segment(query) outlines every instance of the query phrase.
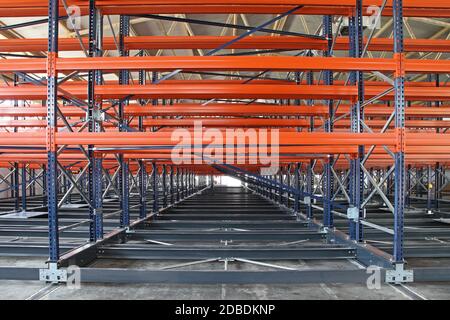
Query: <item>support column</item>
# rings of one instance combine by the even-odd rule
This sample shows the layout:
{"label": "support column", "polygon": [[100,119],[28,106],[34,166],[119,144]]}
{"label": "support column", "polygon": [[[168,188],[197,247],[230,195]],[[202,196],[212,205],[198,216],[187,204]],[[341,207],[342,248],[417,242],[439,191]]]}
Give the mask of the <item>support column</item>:
{"label": "support column", "polygon": [[[89,159],[88,176],[88,187],[90,204],[89,211],[90,222],[89,229],[90,241],[96,241],[103,238],[103,221],[102,180],[102,160],[101,156],[96,155],[94,151],[94,145],[88,145],[88,155]],[[88,74],[88,108],[87,121],[89,122],[88,127],[88,132],[101,132],[101,120],[100,114],[102,106],[101,101],[97,102],[95,96],[95,86],[102,84],[102,72],[99,70],[90,70]],[[101,13],[97,11],[95,4],[95,0],[89,0],[89,57],[102,56],[102,33],[103,23]]]}
{"label": "support column", "polygon": [[19,171],[19,163],[14,163],[13,183],[13,193],[15,200],[15,212],[19,212],[20,210],[20,195]]}
{"label": "support column", "polygon": [[48,7],[48,43],[47,66],[47,117],[46,138],[47,160],[47,194],[49,233],[49,262],[56,264],[59,259],[59,241],[58,218],[58,205],[57,194],[58,187],[57,178],[57,146],[55,138],[57,130],[57,85],[58,77],[56,67],[56,61],[58,53],[58,42],[59,0],[49,0]]}
{"label": "support column", "polygon": [[47,182],[47,170],[46,165],[43,165],[42,168],[43,173],[42,174],[42,183],[43,187],[42,194],[42,204],[45,208],[47,205],[47,192],[46,188]]}
{"label": "support column", "polygon": [[432,214],[432,210],[433,192],[433,184],[432,173],[432,169],[431,165],[428,165],[427,170],[427,181],[426,185],[427,189],[427,212],[428,214]]}
{"label": "support column", "polygon": [[405,114],[405,75],[403,63],[404,55],[403,13],[403,0],[393,0],[393,17],[394,39],[394,57],[397,63],[397,70],[395,74],[394,84],[395,94],[395,129],[397,137],[397,146],[395,154],[395,179],[394,212],[394,236],[393,253],[394,263],[403,265],[404,261],[403,249],[404,227],[405,191]]}
{"label": "support column", "polygon": [[167,189],[166,191],[167,184],[166,177],[167,175],[166,166],[164,163],[162,166],[162,188],[163,204],[163,208],[166,208],[167,206]]}
{"label": "support column", "polygon": [[180,169],[181,168],[177,167],[176,174],[176,185],[177,189],[176,194],[176,201],[179,202],[180,200],[180,194],[181,190],[180,183]]}
{"label": "support column", "polygon": [[156,163],[153,162],[152,165],[152,181],[153,199],[153,203],[152,212],[155,213],[159,212],[159,201],[158,182],[158,168],[156,164]]}
{"label": "support column", "polygon": [[301,168],[300,163],[297,163],[294,168],[295,172],[294,173],[294,180],[296,192],[294,196],[294,212],[298,214],[299,212],[300,214],[300,194],[302,194],[301,189],[300,172]]}
{"label": "support column", "polygon": [[406,207],[410,207],[411,205],[411,170],[411,165],[408,165],[407,169],[406,184],[406,200],[405,205]]}
{"label": "support column", "polygon": [[140,198],[140,212],[139,217],[142,219],[146,217],[147,215],[147,174],[146,169],[147,171],[146,163],[142,160],[140,160],[139,163],[140,170],[139,172],[139,176]]}
{"label": "support column", "polygon": [[[121,212],[120,217],[120,226],[124,227],[128,226],[130,222],[129,201],[129,161],[124,159],[123,154],[119,154],[120,169],[119,176],[119,190],[121,194],[120,197]],[[120,15],[120,25],[119,27],[120,31],[119,36],[120,56],[128,56],[129,52],[125,48],[124,40],[129,34],[129,16]],[[127,131],[124,119],[124,111],[125,105],[129,102],[125,101],[120,101],[118,110],[119,116],[119,132]],[[129,71],[125,70],[121,70],[119,74],[119,84],[126,85],[129,83]]]}
{"label": "support column", "polygon": [[[360,221],[364,216],[361,206],[364,189],[364,176],[361,168],[361,164],[364,153],[364,147],[358,146],[358,155],[352,155],[350,163],[350,177],[351,189],[350,198],[351,202],[350,206],[350,210],[354,210],[353,218],[349,222],[349,231],[350,239],[360,242],[363,238],[363,226]],[[361,57],[363,52],[363,27],[362,0],[357,0],[356,4],[355,17],[349,17],[350,57]],[[357,71],[350,74],[350,85],[357,85],[358,89],[358,99],[352,104],[351,115],[351,131],[355,133],[363,133],[361,120],[364,120],[364,112],[362,106],[364,99],[364,76],[362,72]]]}
{"label": "support column", "polygon": [[[323,215],[323,225],[330,228],[334,226],[334,221],[332,204],[334,180],[332,172],[333,161],[333,156],[329,154],[328,158],[324,164],[324,171],[323,184],[324,188]],[[323,51],[323,57],[332,57],[333,34],[332,27],[332,16],[328,15],[323,17],[323,34],[327,39],[327,50]],[[326,132],[333,132],[334,108],[333,100],[327,100],[326,103],[328,106],[329,118],[326,124]],[[324,83],[326,85],[333,85],[333,72],[329,70],[323,71]]]}
{"label": "support column", "polygon": [[283,193],[282,186],[281,186],[283,183],[283,167],[281,166],[279,170],[279,176],[278,197],[278,201],[281,206],[283,203]]}
{"label": "support column", "polygon": [[169,180],[170,188],[170,204],[173,204],[175,202],[174,189],[174,167],[172,164],[170,167],[170,176]]}
{"label": "support column", "polygon": [[[313,218],[312,198],[314,191],[314,174],[313,172],[314,160],[310,159],[307,167],[306,180],[306,191],[307,195],[304,199],[306,207],[306,214],[309,220]],[[306,76],[306,80],[308,85],[314,85],[314,76],[313,72],[307,72]],[[314,131],[314,116],[310,116],[310,124],[309,131],[312,132]],[[308,100],[307,102],[309,106],[313,107],[313,100]],[[307,55],[311,58],[312,54],[310,50]]]}
{"label": "support column", "polygon": [[[142,219],[147,216],[147,169],[145,161],[141,160],[138,160],[139,170],[139,176],[140,198],[140,212],[139,217]],[[139,70],[139,85],[146,85],[146,70]],[[138,119],[139,131],[143,132],[145,131],[144,122],[144,117],[139,115]],[[140,103],[143,108],[145,107],[145,100],[141,99]],[[141,51],[139,56],[143,56],[143,51]]]}
{"label": "support column", "polygon": [[[291,187],[291,164],[289,164],[287,170],[286,180],[286,184],[290,187]],[[288,190],[286,193],[286,205],[289,209],[290,205],[290,193]]]}
{"label": "support column", "polygon": [[[437,212],[439,210],[440,190],[442,186],[442,179],[440,171],[442,171],[442,168],[439,162],[436,162],[435,166],[435,170],[434,197],[434,208]],[[440,87],[440,75],[436,73],[435,77],[435,81],[436,87]],[[440,101],[436,101],[435,103],[435,107],[439,107],[441,106],[441,102]],[[440,129],[438,127],[435,132],[440,133]],[[442,116],[437,120],[443,120]]]}
{"label": "support column", "polygon": [[26,212],[27,208],[27,176],[26,165],[24,162],[22,165],[21,172],[22,170],[21,179],[21,202],[22,212]]}

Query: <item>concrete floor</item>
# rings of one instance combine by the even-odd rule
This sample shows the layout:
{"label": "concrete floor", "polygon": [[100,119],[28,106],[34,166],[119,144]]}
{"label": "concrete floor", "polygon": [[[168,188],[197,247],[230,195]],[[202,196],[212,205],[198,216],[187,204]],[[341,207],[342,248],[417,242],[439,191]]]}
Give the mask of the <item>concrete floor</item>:
{"label": "concrete floor", "polygon": [[[424,298],[429,299],[450,299],[450,283],[434,284],[410,284],[405,287],[396,287],[384,284],[380,290],[369,290],[365,285],[345,284],[261,285],[186,285],[165,284],[159,285],[145,284],[139,285],[107,284],[82,284],[80,289],[69,288],[65,285],[52,286],[36,281],[0,281],[1,293],[1,298],[6,300],[19,299],[64,300],[68,299],[83,300],[101,300],[128,299],[132,300],[151,299],[173,300],[182,299],[191,300],[261,300],[268,299],[307,300],[366,300],[407,300]],[[159,263],[145,261],[105,260],[99,260],[93,265],[98,268],[104,267],[155,268]],[[344,268],[357,267],[344,261],[292,261],[282,263],[286,266],[291,265],[302,266],[306,269],[314,267]],[[1,258],[0,265],[34,267],[43,265],[42,259]],[[245,270],[258,270],[259,266],[245,264]],[[229,264],[229,269],[243,269],[243,265],[237,264]],[[202,269],[209,268],[213,266],[207,266]],[[218,262],[215,267],[221,266]]]}

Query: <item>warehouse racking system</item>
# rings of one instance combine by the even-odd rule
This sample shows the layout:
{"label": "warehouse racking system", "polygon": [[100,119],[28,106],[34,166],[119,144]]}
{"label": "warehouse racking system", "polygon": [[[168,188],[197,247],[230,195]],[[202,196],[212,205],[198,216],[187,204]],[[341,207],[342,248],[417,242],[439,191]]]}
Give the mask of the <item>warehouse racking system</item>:
{"label": "warehouse racking system", "polygon": [[[47,268],[0,266],[0,279],[67,281],[67,266],[79,265],[83,282],[255,282],[365,282],[367,267],[377,265],[388,283],[450,280],[450,267],[424,267],[404,264],[410,259],[450,257],[446,168],[450,162],[450,105],[450,63],[444,54],[450,53],[449,24],[441,19],[444,39],[404,39],[404,17],[450,19],[450,2],[443,0],[337,0],[332,2],[319,0],[48,0],[0,1],[0,17],[48,17],[0,27],[1,31],[48,23],[48,39],[0,39],[0,70],[4,83],[0,88],[0,164],[3,169],[0,226],[0,256],[49,256]],[[233,162],[213,162],[198,158],[213,138],[202,137],[200,144],[195,135],[185,144],[193,147],[182,163],[175,163],[171,153],[177,144],[172,135],[181,128],[192,131],[200,121],[202,129],[223,133],[230,128],[253,128],[260,147],[277,145],[278,171],[267,173],[263,159],[254,162],[249,138],[233,140]],[[239,30],[234,36],[132,36],[129,23],[134,18],[196,24]],[[345,270],[325,269],[301,270],[263,261],[297,259],[353,259],[362,268]],[[193,261],[154,270],[91,267],[91,263],[103,258]],[[273,28],[281,19],[303,15],[322,16],[322,23],[316,33],[302,33]],[[258,25],[243,25],[183,17],[178,14],[242,14],[272,16]],[[218,261],[249,263],[279,271],[224,270],[170,270],[184,266]],[[380,8],[374,19],[392,18],[392,38],[374,37],[374,30],[365,30],[363,18],[373,4]],[[81,15],[89,18],[87,34],[76,33],[74,38],[59,38],[59,22],[74,23],[68,8],[78,8]],[[241,180],[246,187],[238,190],[214,186],[214,176],[229,175]],[[195,49],[203,54],[191,56],[150,56],[148,50]],[[224,247],[205,243],[223,240],[244,241],[241,245]],[[84,57],[59,57],[59,52],[84,52]],[[201,80],[181,79],[180,74],[205,75]],[[108,16],[120,16],[117,34]],[[104,36],[104,26],[113,30],[113,36]],[[340,27],[345,20],[349,28],[346,36]],[[166,241],[176,242],[175,247],[160,245]],[[280,248],[280,241],[289,241],[293,244]],[[262,140],[261,133],[271,137],[268,143]],[[105,51],[115,51],[117,56],[105,55]],[[375,58],[374,53],[387,53]]]}

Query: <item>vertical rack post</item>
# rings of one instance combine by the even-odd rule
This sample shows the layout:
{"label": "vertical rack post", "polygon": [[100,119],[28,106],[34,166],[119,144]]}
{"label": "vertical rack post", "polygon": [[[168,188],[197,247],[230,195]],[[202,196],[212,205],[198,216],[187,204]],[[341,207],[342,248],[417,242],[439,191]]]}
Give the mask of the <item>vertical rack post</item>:
{"label": "vertical rack post", "polygon": [[[94,145],[88,145],[88,155],[89,159],[88,174],[88,187],[90,203],[89,212],[90,221],[89,230],[90,241],[94,241],[103,238],[103,221],[102,180],[102,158],[97,156],[94,151]],[[87,117],[89,122],[88,127],[89,132],[101,132],[101,123],[100,114],[102,106],[100,101],[96,101],[95,94],[95,86],[102,83],[102,71],[98,70],[90,70],[88,73],[88,112]],[[89,0],[89,33],[88,37],[89,43],[89,57],[102,56],[102,47],[103,25],[102,16],[95,6],[95,0]]]}
{"label": "vertical rack post", "polygon": [[58,177],[57,170],[57,146],[55,137],[57,130],[57,104],[58,78],[56,66],[56,60],[58,55],[59,7],[59,0],[49,0],[48,7],[48,43],[47,66],[47,115],[46,138],[47,162],[47,196],[49,232],[49,262],[55,264],[59,259],[59,243],[58,220],[58,204],[57,197],[58,193],[57,182]]}
{"label": "vertical rack post", "polygon": [[161,181],[162,187],[163,204],[163,208],[167,207],[167,180],[166,182],[167,174],[166,166],[164,163],[162,166],[162,183]]}
{"label": "vertical rack post", "polygon": [[[330,228],[334,225],[332,209],[333,186],[334,182],[332,172],[333,158],[330,154],[324,164],[324,175],[323,179],[324,193],[324,199],[323,206],[324,210],[323,215],[323,225]],[[327,50],[323,51],[323,57],[330,57],[332,53],[333,38],[332,23],[332,16],[328,15],[323,17],[323,34],[327,39]],[[333,100],[327,100],[326,103],[328,106],[329,118],[326,125],[326,132],[333,132],[334,108]],[[323,73],[325,85],[333,85],[333,72],[329,70],[325,70]]]}
{"label": "vertical rack post", "polygon": [[[127,160],[125,160],[123,154],[119,154],[120,169],[119,178],[120,203],[121,205],[120,222],[120,226],[124,227],[128,226],[130,222],[129,201],[129,164]],[[125,37],[129,36],[129,27],[130,17],[128,16],[121,15],[119,25],[119,42],[120,56],[128,56],[129,54],[125,47]],[[123,132],[127,130],[125,125],[124,110],[127,101],[120,100],[118,111],[119,115],[119,131]],[[129,82],[129,70],[121,70],[119,74],[119,85],[127,85]]]}
{"label": "vertical rack post", "polygon": [[294,212],[298,214],[299,212],[300,214],[300,198],[301,190],[300,172],[301,168],[300,163],[296,163],[296,164],[294,167],[294,181],[296,192],[294,196]]}
{"label": "vertical rack post", "polygon": [[179,202],[180,200],[180,169],[181,168],[177,167],[176,172],[176,201]]}
{"label": "vertical rack post", "polygon": [[393,17],[394,39],[394,58],[397,64],[397,69],[395,73],[394,86],[395,94],[395,128],[397,139],[397,146],[395,154],[395,179],[394,202],[394,232],[393,253],[394,263],[403,265],[404,261],[403,249],[404,225],[405,193],[405,101],[405,88],[404,55],[403,13],[403,0],[393,0]]}
{"label": "vertical rack post", "polygon": [[174,167],[172,164],[170,167],[170,173],[169,182],[170,186],[169,190],[170,194],[170,204],[173,204],[175,202],[174,191]]}
{"label": "vertical rack post", "polygon": [[[363,212],[361,208],[361,204],[363,196],[364,186],[364,177],[361,168],[361,161],[364,154],[364,147],[358,146],[358,155],[352,155],[350,162],[350,179],[351,187],[350,198],[351,202],[350,207],[357,212],[357,218],[349,221],[349,230],[350,239],[357,241],[362,241],[363,237],[363,227],[360,220],[363,218]],[[350,52],[350,56],[358,58],[362,56],[363,48],[363,27],[362,0],[356,0],[356,5],[355,16],[349,18]],[[362,105],[364,101],[364,74],[360,71],[355,71],[350,74],[350,85],[357,85],[358,91],[358,97],[356,101],[353,101],[351,109],[351,131],[355,133],[362,133],[362,125],[361,121],[364,117]]]}
{"label": "vertical rack post", "polygon": [[[140,211],[139,216],[141,219],[146,217],[147,213],[147,170],[145,161],[141,159],[138,160],[139,170],[139,176],[140,198]],[[139,85],[145,85],[146,81],[146,70],[139,70]],[[139,131],[143,132],[145,131],[144,122],[144,117],[139,115],[138,121]],[[143,108],[145,105],[145,100],[141,99],[140,103]],[[143,56],[144,51],[140,51],[140,56]]]}
{"label": "vertical rack post", "polygon": [[22,165],[21,172],[22,170],[21,179],[21,195],[22,211],[25,212],[26,212],[27,208],[27,176],[26,163],[23,163]]}
{"label": "vertical rack post", "polygon": [[[314,160],[310,159],[307,167],[306,180],[306,189],[307,197],[304,198],[306,207],[306,214],[309,220],[313,218],[312,198],[314,191],[314,174],[313,172]],[[306,77],[307,85],[313,85],[314,81],[314,76],[313,72],[307,72]],[[314,116],[310,116],[310,122],[309,131],[312,132],[314,131]],[[307,102],[308,105],[312,107],[314,102],[313,100],[309,99]],[[311,57],[312,55],[311,51],[307,52],[307,56]]]}
{"label": "vertical rack post", "polygon": [[159,201],[158,182],[158,168],[156,163],[154,162],[152,162],[152,181],[153,199],[153,203],[152,212],[154,213],[158,213],[159,209]]}

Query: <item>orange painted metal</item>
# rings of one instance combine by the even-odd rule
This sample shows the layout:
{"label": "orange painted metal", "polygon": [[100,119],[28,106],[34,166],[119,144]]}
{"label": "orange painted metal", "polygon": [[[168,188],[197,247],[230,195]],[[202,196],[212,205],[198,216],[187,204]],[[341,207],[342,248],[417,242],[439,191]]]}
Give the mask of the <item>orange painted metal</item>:
{"label": "orange painted metal", "polygon": [[[129,50],[154,49],[214,49],[232,40],[233,36],[134,36],[124,38],[125,48]],[[232,44],[227,48],[234,49],[285,49],[289,50],[297,49],[301,50],[306,49],[325,50],[327,45],[326,40],[287,36],[280,36],[276,37],[266,36],[251,36]],[[47,38],[34,38],[32,39],[0,39],[0,47],[2,52],[38,52],[47,50]],[[405,52],[450,52],[450,40],[436,39],[405,39]],[[393,40],[388,38],[373,38],[369,44],[368,51],[393,51]],[[80,44],[78,39],[74,38],[59,38],[59,51],[80,51]],[[349,40],[345,37],[337,37],[334,49],[336,51],[342,50],[349,51]],[[116,50],[116,45],[112,37],[103,37],[103,50]],[[88,45],[87,39],[83,38],[84,46]]]}
{"label": "orange painted metal", "polygon": [[[147,0],[140,1],[122,0],[104,0],[95,2],[104,14],[130,14],[167,13],[180,13],[184,14],[191,13],[246,13],[265,14],[283,13],[298,5],[305,5],[293,14],[329,15],[339,15],[350,16],[355,5],[353,0],[337,0],[332,2],[320,0],[289,0],[285,1],[279,0],[266,1],[262,0],[224,0],[216,1],[210,0],[206,3],[202,1],[177,0],[173,1],[159,0],[155,1]],[[47,0],[22,0],[18,1],[0,0],[0,8],[3,17],[40,16],[45,16],[47,12]],[[405,0],[403,4],[404,8],[404,16],[441,17],[450,17],[450,8],[446,0],[430,0],[426,1],[410,0]],[[88,10],[87,1],[79,0],[67,0],[68,6],[75,5],[80,7],[82,14],[86,14]],[[385,9],[381,14],[392,16],[392,1],[388,1]],[[374,5],[381,6],[382,0],[364,1],[364,7]],[[60,15],[65,15],[64,8],[61,3]],[[362,11],[368,15],[367,10]]]}
{"label": "orange painted metal", "polygon": [[[258,118],[203,118],[197,117],[195,118],[171,119],[157,118],[159,119],[147,119],[143,120],[143,127],[195,127],[193,126],[220,128],[221,127],[250,128],[271,127],[280,128],[295,127],[310,128],[310,119],[280,119]],[[0,128],[44,128],[47,124],[46,120],[0,120]],[[450,128],[450,120],[406,120],[406,128]],[[385,126],[386,120],[366,120],[365,123],[371,128],[381,128]],[[335,122],[334,127],[341,129],[346,129],[350,130],[350,122],[348,119]],[[324,127],[326,121],[320,120],[315,120],[314,126],[320,129]],[[107,128],[117,127],[115,123],[105,122],[102,127]],[[128,125],[129,127],[138,128],[138,120],[133,120]],[[71,126],[76,127],[80,127],[84,125],[81,121],[77,121]],[[58,121],[58,127],[65,127],[64,121]],[[389,127],[393,128],[395,124],[391,123]]]}
{"label": "orange painted metal", "polygon": [[[196,84],[162,84],[155,85],[101,85],[96,88],[97,98],[111,98],[120,99],[131,95],[135,98],[160,99],[313,99],[320,100],[324,99],[353,100],[357,94],[357,86],[343,86],[337,85],[333,86],[317,85],[242,85]],[[450,90],[445,87],[407,87],[405,91],[406,99],[420,101],[450,101]],[[34,86],[8,87],[0,86],[0,99],[18,99],[43,100],[46,96],[46,88]],[[87,91],[85,86],[65,86],[60,87],[78,98],[87,98]],[[367,86],[366,91],[366,98],[374,97],[387,90],[390,86]],[[392,100],[393,92],[384,96],[381,100]]]}
{"label": "orange painted metal", "polygon": [[[57,71],[87,71],[96,69],[107,71],[130,70],[171,71],[178,69],[188,71],[226,71],[230,70],[249,71],[269,70],[280,71],[297,71],[304,70],[311,71],[330,70],[343,72],[354,71],[370,71],[391,72],[396,70],[396,59],[378,58],[355,58],[272,56],[249,57],[245,56],[236,57],[232,56],[213,56],[209,57],[199,56],[177,56],[173,57],[161,56],[154,57],[104,57],[82,58],[59,58],[56,62]],[[404,59],[404,71],[412,73],[450,73],[450,61],[444,60]],[[46,70],[46,60],[38,58],[31,58],[27,59],[5,59],[0,61],[0,72],[24,71],[31,72],[42,72]]]}
{"label": "orange painted metal", "polygon": [[[254,104],[249,105],[241,104],[216,104],[212,103],[205,106],[198,104],[178,104],[167,106],[140,105],[132,104],[125,106],[124,114],[128,117],[133,116],[232,116],[310,116],[321,117],[328,116],[328,107],[323,105],[305,106],[306,105],[296,106],[262,105]],[[44,106],[32,105],[28,107],[0,106],[0,114],[4,117],[45,117],[48,111]],[[405,109],[406,117],[416,118],[427,117],[433,118],[442,117],[450,117],[450,106],[432,107],[415,105]],[[364,108],[366,116],[379,117],[387,117],[394,111],[393,107],[389,107],[385,105],[369,105]],[[67,106],[61,106],[62,113],[68,117],[85,117],[87,112],[77,107]],[[350,105],[346,104],[341,104],[336,113],[337,116],[349,114],[350,110]],[[108,109],[107,114],[114,115],[114,111]],[[105,109],[109,108],[110,104],[104,103],[103,106]]]}

